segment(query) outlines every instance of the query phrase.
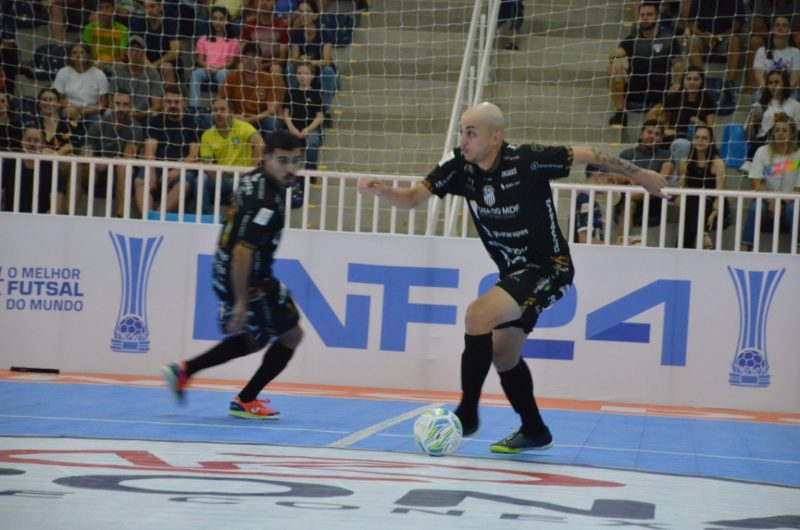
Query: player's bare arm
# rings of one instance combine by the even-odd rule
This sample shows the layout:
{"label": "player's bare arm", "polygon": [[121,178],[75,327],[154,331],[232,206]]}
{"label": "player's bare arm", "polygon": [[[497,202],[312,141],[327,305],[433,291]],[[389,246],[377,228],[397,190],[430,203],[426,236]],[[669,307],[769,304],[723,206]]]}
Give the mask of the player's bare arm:
{"label": "player's bare arm", "polygon": [[241,331],[247,321],[248,301],[248,289],[249,279],[252,267],[253,257],[253,249],[240,244],[236,244],[232,252],[230,276],[233,297],[234,301],[231,318],[226,327],[226,332],[230,334],[235,334]]}
{"label": "player's bare arm", "polygon": [[409,188],[396,188],[386,185],[377,178],[373,177],[365,177],[359,180],[358,189],[360,193],[373,195],[379,197],[381,201],[397,207],[409,209],[413,208],[430,198],[432,194],[423,184],[418,183]]}
{"label": "player's bare arm", "polygon": [[574,146],[573,151],[574,162],[578,163],[599,165],[608,172],[620,174],[629,178],[646,189],[651,194],[657,197],[669,199],[670,195],[661,190],[668,185],[664,176],[657,172],[641,168],[630,162],[619,157],[590,146]]}

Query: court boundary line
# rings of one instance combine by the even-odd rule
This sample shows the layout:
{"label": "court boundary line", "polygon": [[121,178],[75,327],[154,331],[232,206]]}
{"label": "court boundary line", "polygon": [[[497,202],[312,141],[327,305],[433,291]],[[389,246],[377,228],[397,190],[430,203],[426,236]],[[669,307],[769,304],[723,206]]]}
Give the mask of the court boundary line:
{"label": "court boundary line", "polygon": [[[624,403],[605,401],[588,401],[541,397],[536,396],[539,407],[545,409],[593,412],[708,420],[735,421],[753,423],[764,423],[796,426],[800,425],[800,414],[787,412],[752,411],[721,408],[704,408],[669,405]],[[267,389],[269,393],[318,397],[375,400],[454,404],[459,402],[460,392],[309,384],[274,382]],[[49,374],[0,370],[0,381],[30,383],[116,385],[151,388],[163,387],[163,377],[150,375],[100,374],[72,372]],[[189,389],[224,392],[238,391],[245,382],[231,379],[209,379],[199,378],[192,380]],[[481,406],[511,407],[503,394],[484,394],[481,398]]]}

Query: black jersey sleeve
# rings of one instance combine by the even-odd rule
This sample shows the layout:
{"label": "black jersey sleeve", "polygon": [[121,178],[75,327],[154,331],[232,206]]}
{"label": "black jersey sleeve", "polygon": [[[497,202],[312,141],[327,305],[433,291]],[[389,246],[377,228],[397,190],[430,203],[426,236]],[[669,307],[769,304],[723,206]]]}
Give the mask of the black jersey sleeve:
{"label": "black jersey sleeve", "polygon": [[441,198],[448,194],[463,195],[463,192],[459,191],[457,184],[458,182],[457,175],[459,167],[463,165],[463,161],[460,161],[460,153],[458,149],[455,149],[446,157],[430,172],[422,183],[430,192]]}
{"label": "black jersey sleeve", "polygon": [[534,177],[543,177],[549,179],[563,178],[569,176],[573,161],[573,152],[571,146],[546,146],[532,143],[529,147],[530,151],[526,154],[529,161],[529,167]]}

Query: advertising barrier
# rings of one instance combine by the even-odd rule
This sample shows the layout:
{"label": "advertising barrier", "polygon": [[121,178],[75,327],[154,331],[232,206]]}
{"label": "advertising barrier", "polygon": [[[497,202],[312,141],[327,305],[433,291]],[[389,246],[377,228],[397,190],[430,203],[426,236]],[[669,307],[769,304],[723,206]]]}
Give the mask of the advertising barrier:
{"label": "advertising barrier", "polygon": [[[800,258],[787,255],[573,245],[576,283],[565,297],[545,313],[524,346],[524,354],[533,371],[537,396],[650,404],[797,412],[800,408],[800,332],[796,317],[800,290]],[[11,214],[0,214],[0,367],[49,368],[72,372],[154,375],[162,364],[201,353],[222,336],[216,323],[216,300],[210,288],[210,271],[218,226]],[[290,288],[302,312],[305,339],[281,380],[286,382],[434,390],[458,390],[465,310],[471,301],[494,283],[497,271],[477,239],[286,230],[274,272]],[[258,353],[203,373],[203,377],[247,379],[262,357]],[[492,372],[485,387],[486,392],[501,393],[498,377]]]}

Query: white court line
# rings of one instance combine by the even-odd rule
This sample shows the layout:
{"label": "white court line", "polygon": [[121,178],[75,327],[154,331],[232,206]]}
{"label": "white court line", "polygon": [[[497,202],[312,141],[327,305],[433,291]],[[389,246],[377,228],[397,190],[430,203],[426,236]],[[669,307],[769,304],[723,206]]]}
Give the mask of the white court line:
{"label": "white court line", "polygon": [[377,433],[382,430],[404,421],[418,415],[427,410],[443,406],[444,403],[429,404],[388,419],[351,434],[339,440],[327,445],[327,447],[336,448],[345,448],[372,435]]}
{"label": "white court line", "polygon": [[[8,418],[42,420],[57,421],[80,421],[105,423],[136,424],[191,427],[208,427],[228,429],[238,429],[242,428],[251,429],[259,429],[314,432],[336,434],[346,434],[350,431],[282,427],[275,425],[279,420],[235,420],[246,422],[241,425],[217,424],[190,423],[178,422],[166,422],[135,420],[106,419],[71,417],[52,417],[17,415],[10,415],[0,414],[0,418]],[[263,421],[263,425],[259,423]]]}
{"label": "white court line", "polygon": [[[557,448],[584,449],[617,452],[628,452],[658,454],[674,456],[693,456],[714,459],[737,460],[784,464],[796,465],[800,465],[800,461],[771,459],[733,456],[704,454],[655,450],[606,447],[597,446],[575,445],[557,443],[553,446]],[[464,439],[464,441],[478,442],[491,444],[494,440],[481,439],[469,437]],[[403,437],[403,435],[384,433],[379,433],[375,436],[382,437]]]}

